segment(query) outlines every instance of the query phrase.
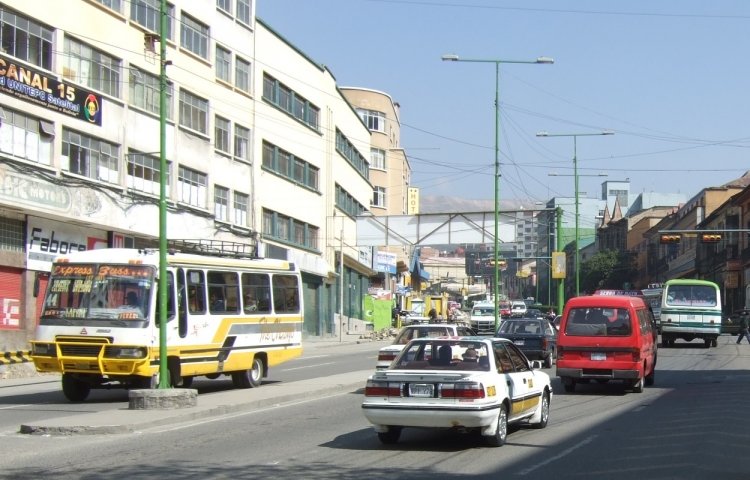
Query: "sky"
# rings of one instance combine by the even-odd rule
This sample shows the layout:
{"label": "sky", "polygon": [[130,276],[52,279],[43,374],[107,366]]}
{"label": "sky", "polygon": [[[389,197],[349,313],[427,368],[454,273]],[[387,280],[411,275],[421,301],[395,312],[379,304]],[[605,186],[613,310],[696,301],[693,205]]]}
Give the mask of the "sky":
{"label": "sky", "polygon": [[[515,0],[257,0],[256,15],[313,60],[328,67],[340,86],[368,88],[388,93],[401,109],[401,143],[412,167],[412,185],[420,188],[421,195],[441,195],[480,200],[494,199],[496,61],[501,61],[499,79],[500,112],[499,133],[501,201],[545,202],[554,197],[573,197],[575,190],[573,155],[577,160],[580,197],[601,198],[601,182],[630,180],[630,192],[682,193],[689,199],[704,188],[723,185],[750,170],[750,94],[750,34],[750,1],[744,0]],[[446,54],[491,62],[449,62],[440,60]],[[553,57],[553,65],[504,63],[533,61],[540,56]],[[539,131],[561,136],[537,137]],[[613,135],[591,135],[612,130]]]}

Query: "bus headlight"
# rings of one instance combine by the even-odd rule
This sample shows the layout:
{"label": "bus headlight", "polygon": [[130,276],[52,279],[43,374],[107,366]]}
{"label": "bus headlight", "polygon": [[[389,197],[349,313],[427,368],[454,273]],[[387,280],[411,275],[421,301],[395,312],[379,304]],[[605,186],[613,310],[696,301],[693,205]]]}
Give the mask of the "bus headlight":
{"label": "bus headlight", "polygon": [[129,359],[139,359],[147,357],[147,349],[144,347],[107,347],[106,358]]}
{"label": "bus headlight", "polygon": [[56,347],[54,343],[34,343],[32,346],[32,355],[41,356],[49,356],[56,357],[57,352]]}

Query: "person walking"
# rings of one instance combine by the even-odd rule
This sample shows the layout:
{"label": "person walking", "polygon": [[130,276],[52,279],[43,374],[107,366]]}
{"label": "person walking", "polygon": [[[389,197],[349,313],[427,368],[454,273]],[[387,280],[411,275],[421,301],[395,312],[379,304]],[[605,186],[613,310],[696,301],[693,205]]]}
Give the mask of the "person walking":
{"label": "person walking", "polygon": [[740,329],[738,338],[736,344],[740,344],[742,339],[746,337],[750,345],[750,334],[748,330],[748,317],[747,312],[742,312],[740,316],[739,323],[739,327]]}

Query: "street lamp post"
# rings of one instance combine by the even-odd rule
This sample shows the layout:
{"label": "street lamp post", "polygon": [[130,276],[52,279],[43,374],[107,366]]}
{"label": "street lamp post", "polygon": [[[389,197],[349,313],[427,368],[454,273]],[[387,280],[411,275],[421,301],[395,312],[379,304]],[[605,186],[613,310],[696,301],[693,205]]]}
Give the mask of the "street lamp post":
{"label": "street lamp post", "polygon": [[499,150],[500,113],[499,106],[499,67],[502,63],[525,64],[551,64],[555,62],[552,58],[543,56],[531,61],[502,60],[498,59],[475,59],[461,58],[455,54],[447,54],[440,57],[444,61],[484,63],[491,63],[495,65],[495,100],[494,104],[495,114],[494,159],[494,259],[493,267],[494,273],[493,295],[495,328],[495,332],[499,325],[499,294],[498,290],[499,280],[499,197],[500,193],[499,188],[500,171]]}
{"label": "street lamp post", "polygon": [[[575,293],[578,297],[580,293],[579,242],[579,178],[577,166],[577,137],[582,136],[589,136],[612,135],[615,133],[610,130],[606,130],[596,133],[583,133],[561,134],[551,134],[545,131],[539,132],[535,135],[538,137],[573,137],[574,155],[573,154],[575,199]],[[595,175],[599,177],[604,175]]]}

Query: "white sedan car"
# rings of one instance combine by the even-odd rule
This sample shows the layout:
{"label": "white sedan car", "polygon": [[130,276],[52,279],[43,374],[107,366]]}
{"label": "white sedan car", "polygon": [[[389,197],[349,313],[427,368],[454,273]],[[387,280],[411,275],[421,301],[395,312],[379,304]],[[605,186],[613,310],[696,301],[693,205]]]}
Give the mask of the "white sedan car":
{"label": "white sedan car", "polygon": [[427,337],[431,338],[445,336],[460,336],[475,335],[475,332],[469,327],[461,325],[451,324],[425,324],[421,325],[412,325],[404,327],[399,331],[392,344],[382,348],[379,351],[376,365],[376,369],[386,369],[408,343],[413,339]]}
{"label": "white sedan car", "polygon": [[528,424],[537,428],[544,428],[548,423],[552,390],[549,376],[541,370],[538,362],[531,363],[513,343],[506,339],[478,337],[446,337],[437,339],[427,338],[412,340],[387,369],[375,372],[367,381],[362,409],[367,420],[372,424],[382,444],[392,444],[397,442],[404,427],[456,429],[460,431],[479,430],[491,445],[500,446],[505,443],[509,424]]}

